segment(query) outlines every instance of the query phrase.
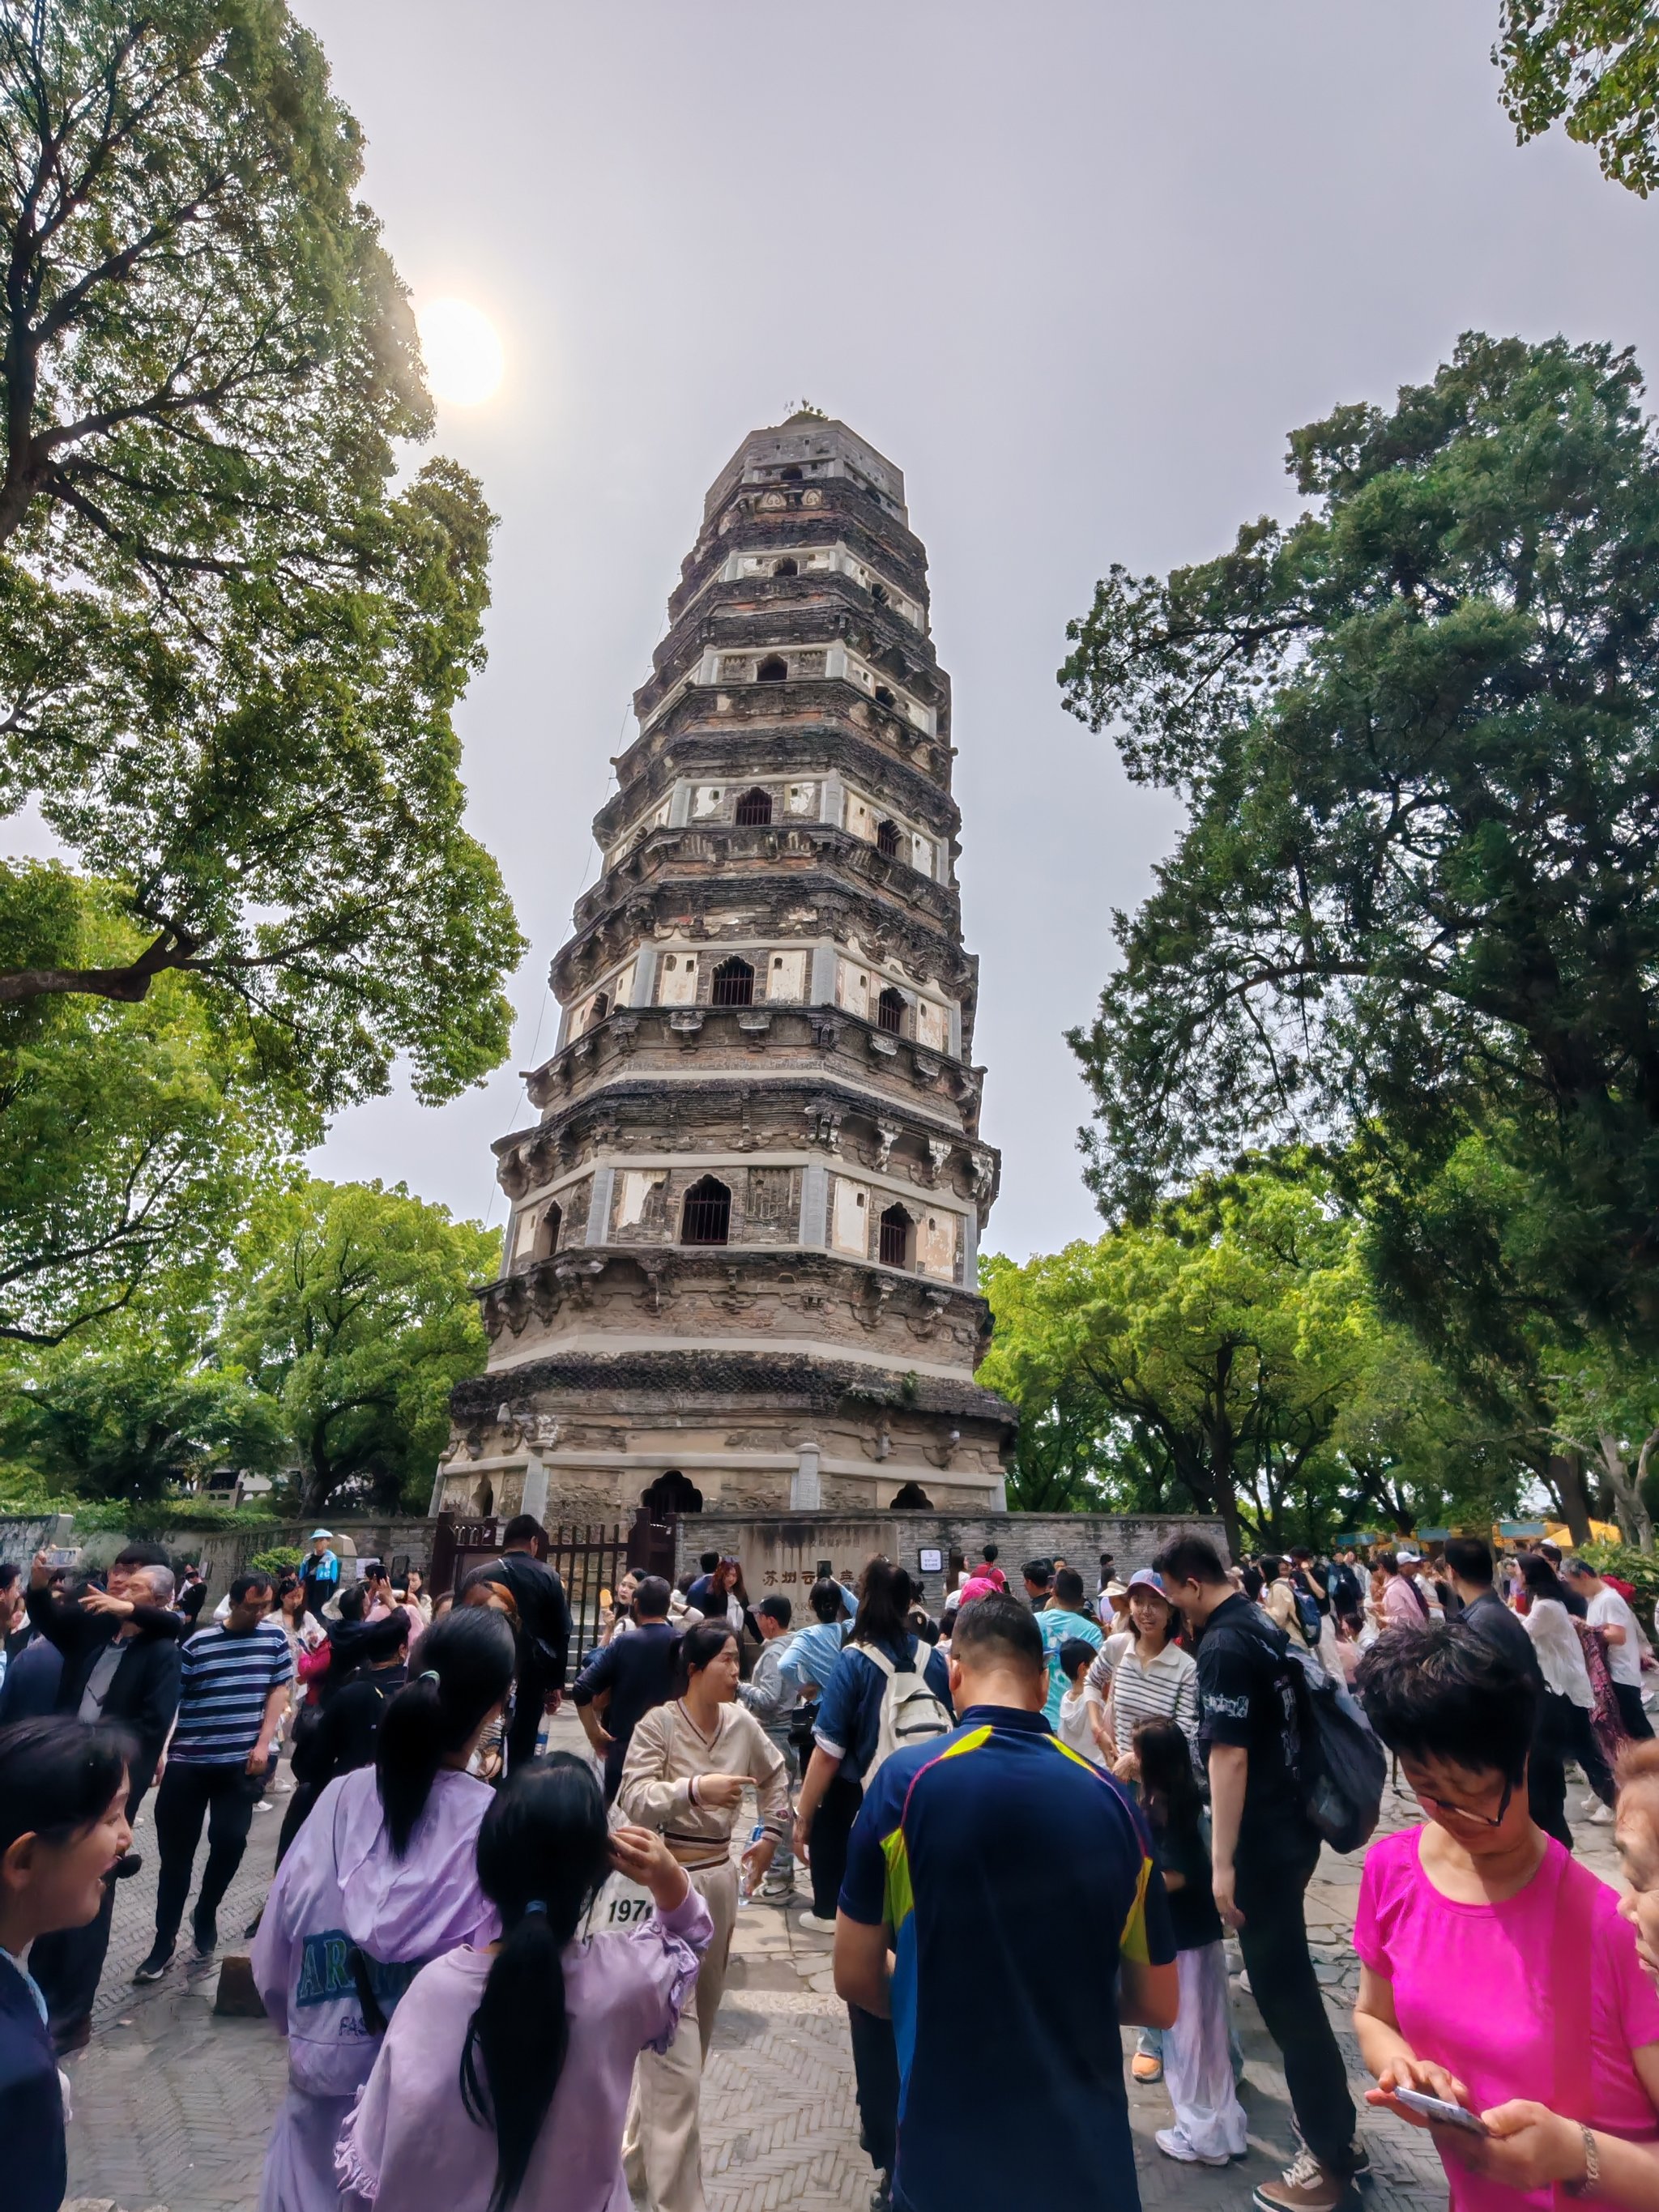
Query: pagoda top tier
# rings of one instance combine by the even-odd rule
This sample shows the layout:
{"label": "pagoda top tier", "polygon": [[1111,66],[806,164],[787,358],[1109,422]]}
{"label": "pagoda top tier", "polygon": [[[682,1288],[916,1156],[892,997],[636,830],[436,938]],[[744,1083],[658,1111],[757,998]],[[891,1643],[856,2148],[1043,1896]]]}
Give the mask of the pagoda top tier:
{"label": "pagoda top tier", "polygon": [[801,412],[779,426],[755,430],[747,435],[711,487],[705,501],[703,522],[708,523],[741,486],[853,478],[893,518],[908,527],[902,471],[841,421]]}

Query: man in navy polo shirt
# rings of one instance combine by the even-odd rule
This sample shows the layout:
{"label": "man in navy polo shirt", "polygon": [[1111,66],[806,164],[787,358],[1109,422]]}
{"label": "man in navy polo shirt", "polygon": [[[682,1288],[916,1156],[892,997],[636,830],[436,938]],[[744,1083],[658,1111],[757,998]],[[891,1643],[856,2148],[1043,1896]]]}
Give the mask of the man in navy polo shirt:
{"label": "man in navy polo shirt", "polygon": [[[894,2021],[902,2083],[892,2203],[902,2212],[1002,2212],[1029,2199],[1030,2143],[1042,2142],[1045,2172],[1071,2176],[1117,2212],[1137,2212],[1139,2203],[1117,2028],[1121,2023],[1169,2027],[1176,2018],[1179,1984],[1167,1903],[1141,1820],[1116,1782],[1060,1743],[1043,1715],[1048,1670],[1037,1620],[1018,1601],[994,1596],[960,1608],[949,1658],[951,1699],[962,1723],[951,1734],[890,1756],[868,1789],[851,1838],[835,1940],[836,1987],[846,2002]],[[987,2113],[1009,2115],[1007,2125],[986,2128]]]}

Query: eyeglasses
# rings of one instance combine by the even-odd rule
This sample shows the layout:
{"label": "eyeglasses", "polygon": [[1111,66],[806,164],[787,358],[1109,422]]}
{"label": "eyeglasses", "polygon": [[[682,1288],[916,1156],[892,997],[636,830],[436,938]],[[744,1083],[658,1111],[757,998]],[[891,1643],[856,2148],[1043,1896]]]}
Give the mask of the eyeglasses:
{"label": "eyeglasses", "polygon": [[1495,1829],[1502,1826],[1512,1802],[1515,1784],[1506,1779],[1496,1815],[1476,1812],[1436,1796],[1425,1790],[1413,1786],[1413,1793],[1423,1805],[1437,1812],[1473,1824]]}

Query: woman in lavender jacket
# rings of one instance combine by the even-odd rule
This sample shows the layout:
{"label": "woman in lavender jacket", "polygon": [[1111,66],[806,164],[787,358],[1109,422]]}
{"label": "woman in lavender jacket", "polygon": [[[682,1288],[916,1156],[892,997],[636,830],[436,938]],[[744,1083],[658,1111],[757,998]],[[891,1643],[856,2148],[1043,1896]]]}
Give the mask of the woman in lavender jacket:
{"label": "woman in lavender jacket", "polygon": [[[343,2212],[384,2205],[387,2212],[629,2212],[619,2150],[634,2063],[641,2049],[664,2049],[672,2038],[714,1929],[708,1909],[659,1836],[628,1826],[608,1834],[602,1793],[586,1765],[560,1753],[512,1777],[485,1817],[477,1838],[477,1871],[483,1893],[499,1911],[503,1936],[486,1948],[463,1948],[425,1967],[407,1992],[342,2137],[337,2160]],[[626,1935],[579,1936],[594,1895],[612,1867],[650,1890],[654,1911]]]}
{"label": "woman in lavender jacket", "polygon": [[267,2012],[289,2040],[289,2088],[267,2152],[258,2212],[337,2212],[335,2145],[398,2000],[422,1965],[464,1943],[489,1942],[500,1923],[477,1883],[475,1843],[493,1792],[465,1770],[483,1734],[500,1716],[512,1684],[515,1645],[507,1622],[487,1610],[466,1610],[438,1623],[422,1643],[422,1672],[390,1702],[381,1721],[375,1763],[331,1783],[308,1815],[275,1878],[252,1951],[253,1974]]}

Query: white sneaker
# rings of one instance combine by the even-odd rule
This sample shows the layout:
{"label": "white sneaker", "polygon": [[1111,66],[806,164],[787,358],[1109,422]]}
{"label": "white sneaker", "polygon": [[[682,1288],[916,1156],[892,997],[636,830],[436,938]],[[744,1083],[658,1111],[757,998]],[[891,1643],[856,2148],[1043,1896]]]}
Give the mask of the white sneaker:
{"label": "white sneaker", "polygon": [[1601,1801],[1593,1793],[1589,1793],[1582,1799],[1579,1809],[1583,1815],[1592,1818],[1601,1806]]}
{"label": "white sneaker", "polygon": [[809,1911],[800,1914],[798,1924],[807,1931],[830,1934],[835,1933],[836,1924],[835,1919],[820,1917],[814,1911]]}
{"label": "white sneaker", "polygon": [[1231,2161],[1225,2156],[1204,2156],[1194,2150],[1178,2127],[1174,2130],[1159,2130],[1155,2132],[1155,2143],[1162,2153],[1178,2162],[1195,2163],[1212,2167],[1226,2167]]}
{"label": "white sneaker", "polygon": [[1588,1825],[1601,1826],[1613,1825],[1615,1816],[1613,1808],[1595,1800],[1594,1810],[1586,1812],[1583,1816]]}

